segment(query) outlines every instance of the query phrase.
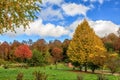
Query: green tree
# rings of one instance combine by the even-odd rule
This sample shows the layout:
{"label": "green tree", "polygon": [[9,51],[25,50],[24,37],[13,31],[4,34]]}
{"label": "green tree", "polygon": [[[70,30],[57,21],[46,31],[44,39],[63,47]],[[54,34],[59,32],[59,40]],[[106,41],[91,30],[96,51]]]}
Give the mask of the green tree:
{"label": "green tree", "polygon": [[69,58],[70,58],[71,61],[75,62],[79,62],[80,64],[84,64],[85,68],[85,73],[87,70],[87,68],[89,60],[89,56],[90,54],[94,54],[100,51],[105,51],[105,49],[101,40],[96,34],[95,36],[95,31],[94,33],[93,29],[91,29],[87,21],[88,20],[84,20],[76,29],[72,39],[69,45],[67,53]]}
{"label": "green tree", "polygon": [[0,33],[2,33],[9,30],[11,31],[15,31],[16,26],[17,28],[21,26],[24,26],[25,29],[27,24],[28,25],[29,22],[37,18],[36,13],[40,12],[40,8],[41,0],[1,0],[0,3]]}
{"label": "green tree", "polygon": [[45,62],[45,59],[41,52],[39,52],[39,51],[35,49],[32,51],[33,55],[30,61],[31,65],[34,66],[43,66]]}

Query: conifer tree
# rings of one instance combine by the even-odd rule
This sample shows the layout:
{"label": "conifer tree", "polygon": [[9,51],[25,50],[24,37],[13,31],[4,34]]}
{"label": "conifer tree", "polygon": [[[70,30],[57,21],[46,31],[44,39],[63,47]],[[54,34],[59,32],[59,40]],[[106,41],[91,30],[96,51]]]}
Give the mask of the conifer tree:
{"label": "conifer tree", "polygon": [[69,45],[68,49],[67,54],[71,61],[75,62],[79,62],[80,64],[84,64],[85,68],[85,72],[87,72],[87,67],[89,60],[90,53],[91,54],[97,54],[97,52],[102,51],[100,52],[105,51],[104,45],[103,44],[101,40],[95,33],[92,28],[91,29],[86,19],[76,28],[76,29],[72,39]]}

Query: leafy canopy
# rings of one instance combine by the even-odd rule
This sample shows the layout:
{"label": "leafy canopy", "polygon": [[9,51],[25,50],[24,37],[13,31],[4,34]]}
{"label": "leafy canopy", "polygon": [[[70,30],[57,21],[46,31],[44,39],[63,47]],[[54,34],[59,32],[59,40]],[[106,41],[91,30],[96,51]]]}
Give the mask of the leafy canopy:
{"label": "leafy canopy", "polygon": [[25,29],[26,27],[30,21],[31,21],[37,18],[36,13],[39,12],[40,12],[40,8],[41,0],[1,0],[0,3],[0,33],[2,33],[6,31],[15,31],[15,27],[17,28],[21,26],[24,26]]}
{"label": "leafy canopy", "polygon": [[78,62],[83,64],[87,64],[90,60],[89,59],[90,54],[98,54],[99,52],[103,53],[101,52],[106,50],[105,49],[104,46],[101,40],[95,33],[92,28],[91,29],[87,21],[88,20],[84,20],[76,29],[72,39],[68,48],[68,49],[67,53],[69,58],[70,58],[70,60],[74,62]]}

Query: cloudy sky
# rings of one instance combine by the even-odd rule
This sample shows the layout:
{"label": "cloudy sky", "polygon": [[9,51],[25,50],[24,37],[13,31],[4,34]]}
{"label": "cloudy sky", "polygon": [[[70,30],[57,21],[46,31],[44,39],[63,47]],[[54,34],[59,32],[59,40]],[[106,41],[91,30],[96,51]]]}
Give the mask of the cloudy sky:
{"label": "cloudy sky", "polygon": [[93,28],[97,35],[101,37],[105,36],[107,34],[112,33],[116,33],[116,32],[120,26],[120,0],[43,0],[43,2],[41,6],[41,12],[38,14],[39,18],[31,23],[29,25],[30,28],[26,29],[26,31],[24,31],[23,27],[15,29],[17,33],[9,32],[3,33],[5,34],[0,35],[0,41],[4,41],[13,42],[13,40],[17,40],[21,42],[22,40],[26,40],[31,39],[34,41],[35,41],[42,38],[46,40],[47,41],[58,39],[62,41],[67,38],[67,39],[71,39],[75,29],[76,29],[77,25],[81,23],[84,18],[85,18],[88,20],[91,27],[92,28]]}

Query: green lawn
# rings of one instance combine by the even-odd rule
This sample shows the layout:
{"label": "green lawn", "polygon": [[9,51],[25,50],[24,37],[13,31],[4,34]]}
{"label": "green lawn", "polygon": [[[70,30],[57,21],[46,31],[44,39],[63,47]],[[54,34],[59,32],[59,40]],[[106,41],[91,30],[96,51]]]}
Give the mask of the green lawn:
{"label": "green lawn", "polygon": [[[19,72],[22,72],[24,75],[24,80],[34,80],[34,77],[33,72],[36,71],[40,71],[45,72],[48,76],[48,80],[77,80],[77,76],[78,74],[83,75],[84,79],[85,80],[96,80],[97,78],[96,74],[86,73],[82,72],[81,74],[81,72],[77,72],[71,71],[71,69],[62,65],[63,64],[59,64],[58,67],[58,68],[56,71],[55,66],[51,66],[53,68],[51,69],[50,70],[50,66],[45,67],[29,67],[28,69],[22,68],[13,68],[5,69],[1,67],[0,70],[0,80],[16,80],[16,77]],[[106,76],[110,79],[108,80],[117,80],[117,79],[116,77],[111,75],[108,75]]]}

